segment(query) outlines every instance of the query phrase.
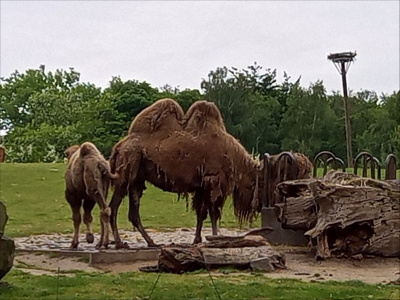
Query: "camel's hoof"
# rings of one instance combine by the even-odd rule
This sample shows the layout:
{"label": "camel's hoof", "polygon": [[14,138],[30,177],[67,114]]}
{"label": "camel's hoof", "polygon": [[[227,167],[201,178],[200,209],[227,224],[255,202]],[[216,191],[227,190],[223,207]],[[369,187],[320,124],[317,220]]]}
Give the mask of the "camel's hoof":
{"label": "camel's hoof", "polygon": [[202,239],[200,238],[201,239],[195,238],[192,244],[194,245],[198,244],[202,242]]}
{"label": "camel's hoof", "polygon": [[114,244],[115,242],[115,249],[129,249],[129,245],[125,242],[124,243],[120,241],[116,242],[115,240]]}
{"label": "camel's hoof", "polygon": [[92,243],[94,242],[94,234],[92,233],[87,233],[86,236],[87,243],[91,244]]}
{"label": "camel's hoof", "polygon": [[72,250],[77,250],[79,243],[71,243],[70,248]]}
{"label": "camel's hoof", "polygon": [[148,247],[151,248],[160,248],[162,245],[157,244],[153,242],[154,243],[148,243]]}

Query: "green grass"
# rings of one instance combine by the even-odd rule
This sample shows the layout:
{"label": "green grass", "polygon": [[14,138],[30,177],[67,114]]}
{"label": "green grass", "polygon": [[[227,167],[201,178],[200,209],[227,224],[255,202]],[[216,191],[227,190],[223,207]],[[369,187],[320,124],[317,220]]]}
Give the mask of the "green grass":
{"label": "green grass", "polygon": [[309,283],[294,279],[271,279],[262,275],[256,274],[220,276],[214,276],[212,281],[207,273],[199,275],[189,274],[180,275],[166,274],[161,274],[156,287],[157,274],[151,273],[132,273],[110,274],[76,272],[75,276],[69,277],[62,275],[58,277],[45,275],[39,276],[31,275],[18,270],[13,270],[5,277],[10,286],[4,286],[0,289],[1,299],[149,299],[150,294],[152,299],[303,299],[307,300],[314,299],[399,299],[400,294],[398,286],[386,285],[370,285],[357,281],[337,282],[333,281]]}
{"label": "green grass", "polygon": [[[73,227],[70,207],[64,197],[64,173],[67,165],[61,163],[55,164],[40,163],[22,164],[0,164],[0,199],[6,204],[9,220],[6,229],[6,234],[11,237],[28,236],[34,234],[65,233],[73,233]],[[196,217],[190,206],[187,212],[185,199],[181,198],[179,202],[176,194],[164,192],[147,183],[147,187],[141,201],[140,211],[143,223],[146,228],[167,230],[172,228],[187,227],[194,227],[196,223]],[[220,226],[225,228],[240,227],[234,216],[231,201],[227,200]],[[131,230],[132,226],[128,219],[128,201],[126,197],[119,210],[118,219],[119,229]],[[96,233],[100,231],[98,218],[99,212],[97,205],[93,211],[94,220],[93,228]],[[205,227],[211,227],[209,217],[204,223]],[[253,225],[260,226],[260,219]],[[111,197],[112,191],[110,190],[108,202]],[[85,226],[81,226],[82,232]]]}
{"label": "green grass", "polygon": [[[256,273],[243,275],[233,272],[224,276],[220,270],[220,276],[213,276],[215,288],[207,272],[198,272],[182,275],[162,274],[150,299],[305,299],[399,299],[400,294],[398,286],[382,285],[369,285],[358,281],[336,282],[332,281],[308,283],[292,279],[272,279]],[[73,229],[70,208],[64,197],[64,178],[65,164],[0,164],[0,199],[6,203],[9,219],[6,229],[6,234],[12,237],[54,233],[71,233]],[[72,277],[61,273],[59,277],[46,275],[36,276],[14,269],[4,278],[9,284],[0,285],[1,299],[148,299],[159,275],[152,273],[123,273],[119,274],[89,273],[75,271]],[[144,225],[148,228],[163,229],[195,226],[195,214],[190,209],[187,213],[184,199],[177,201],[177,195],[163,192],[149,184],[142,199],[141,213]],[[228,201],[225,207],[221,224],[222,227],[239,227],[233,215],[232,204]],[[132,226],[127,218],[127,198],[120,207],[119,222],[120,229],[132,230]],[[95,218],[94,225],[95,232],[99,232],[98,211],[97,206],[93,213]],[[210,227],[208,218],[204,225]],[[259,219],[254,226],[260,226]]]}
{"label": "green grass", "polygon": [[[14,164],[3,162],[0,166],[0,199],[6,204],[9,220],[6,229],[6,234],[11,237],[28,236],[34,234],[65,233],[73,233],[73,228],[70,208],[64,197],[64,174],[67,164],[59,163],[54,164],[48,163]],[[194,227],[196,223],[196,217],[190,206],[187,212],[185,199],[178,200],[177,194],[164,192],[148,183],[142,199],[140,211],[143,224],[146,228],[165,230],[183,227]],[[231,202],[229,198],[225,205],[221,222],[221,228],[240,228],[234,216]],[[119,210],[118,223],[120,229],[132,230],[132,226],[128,219],[128,202],[126,197]],[[93,211],[94,220],[93,227],[96,233],[100,230],[98,221],[99,211],[97,205]],[[205,227],[211,227],[209,217],[204,222]],[[260,218],[254,223],[254,227],[260,227]],[[322,176],[322,169],[318,168],[318,176]],[[109,192],[109,200],[111,197],[112,191]],[[82,233],[85,227],[81,226]],[[246,223],[242,228],[247,228]]]}

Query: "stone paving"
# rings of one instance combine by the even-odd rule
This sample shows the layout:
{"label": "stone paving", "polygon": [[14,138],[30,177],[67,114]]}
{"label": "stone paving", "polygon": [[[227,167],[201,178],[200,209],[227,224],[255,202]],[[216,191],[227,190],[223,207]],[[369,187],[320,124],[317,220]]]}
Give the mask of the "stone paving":
{"label": "stone paving", "polygon": [[[35,235],[28,237],[19,237],[14,239],[17,250],[33,250],[38,251],[42,250],[46,251],[51,250],[68,250],[72,239],[73,234],[52,234],[48,235]],[[173,231],[157,231],[148,229],[147,232],[156,244],[188,244],[192,243],[194,238],[195,228],[180,228]],[[120,235],[123,242],[127,242],[130,248],[147,248],[147,244],[138,231],[133,231],[119,230]],[[95,233],[95,242],[89,245],[86,241],[85,234],[81,232],[79,239],[80,243],[77,250],[79,251],[96,252],[98,251],[95,246],[99,239],[99,234]],[[242,234],[248,231],[243,230],[219,228],[219,235],[227,235],[234,236]],[[205,236],[211,235],[211,228],[205,228],[202,232],[203,241],[205,241]],[[110,245],[108,249],[114,249],[114,245]],[[110,241],[114,239],[110,234]]]}

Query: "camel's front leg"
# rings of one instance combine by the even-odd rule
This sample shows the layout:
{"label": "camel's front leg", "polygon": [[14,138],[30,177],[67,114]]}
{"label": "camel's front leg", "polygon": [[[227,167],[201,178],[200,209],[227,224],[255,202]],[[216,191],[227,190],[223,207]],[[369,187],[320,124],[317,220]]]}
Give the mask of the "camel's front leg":
{"label": "camel's front leg", "polygon": [[220,217],[220,213],[218,208],[215,205],[215,203],[212,203],[210,209],[209,208],[209,213],[211,221],[212,229],[212,235],[214,236],[218,235],[218,227],[217,222]]}
{"label": "camel's front leg", "polygon": [[134,227],[136,227],[146,241],[149,247],[157,247],[158,245],[154,243],[154,242],[147,233],[144,228],[142,224],[139,212],[140,204],[140,200],[143,191],[145,187],[143,181],[138,183],[134,183],[130,185],[129,192],[129,219]]}
{"label": "camel's front leg", "polygon": [[194,195],[193,199],[194,207],[196,212],[197,220],[196,228],[195,237],[193,244],[197,244],[202,242],[202,240],[201,233],[204,220],[207,218],[208,210],[208,208],[205,204],[205,200],[203,196],[204,192],[196,192]]}

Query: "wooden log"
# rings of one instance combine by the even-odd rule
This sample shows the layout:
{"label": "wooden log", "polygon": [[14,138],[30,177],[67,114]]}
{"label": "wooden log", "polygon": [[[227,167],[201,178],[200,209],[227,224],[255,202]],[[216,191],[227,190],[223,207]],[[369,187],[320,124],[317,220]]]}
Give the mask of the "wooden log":
{"label": "wooden log", "polygon": [[331,174],[331,181],[313,181],[309,186],[318,207],[317,218],[317,224],[305,234],[313,238],[317,238],[317,258],[327,258],[333,255],[352,257],[357,254],[368,254],[384,256],[400,256],[400,192],[400,181],[394,184],[371,179],[363,178],[346,174],[336,174],[336,178]]}
{"label": "wooden log", "polygon": [[[220,241],[232,241],[230,242],[237,241],[241,241],[245,239],[247,237],[254,236],[258,236],[260,241],[265,239],[267,235],[273,231],[273,228],[269,227],[263,227],[263,228],[251,230],[241,235],[233,236],[216,235],[208,236],[205,237],[207,241],[215,243],[215,242]],[[247,240],[251,240],[251,238],[247,238]],[[252,239],[257,241],[257,238]]]}
{"label": "wooden log", "polygon": [[[215,267],[222,266],[228,266],[246,268],[250,267],[250,263],[262,259],[267,260],[274,270],[276,268],[285,268],[285,256],[274,250],[269,246],[263,246],[259,247],[254,247],[232,248],[225,249],[215,248],[202,248],[201,250],[203,254],[205,264]],[[266,264],[267,268],[266,271],[271,268]]]}
{"label": "wooden log", "polygon": [[275,209],[278,222],[280,222],[283,229],[304,230],[308,230],[314,227],[317,221],[316,208],[314,199],[308,186],[314,179],[302,179],[298,180],[286,181],[277,186],[277,193],[286,198],[284,203],[275,204]]}
{"label": "wooden log", "polygon": [[[214,236],[214,237],[210,243],[205,243],[200,247],[205,248],[229,248],[252,247],[256,247],[268,245],[267,241],[262,237],[260,236],[253,236],[249,235],[251,236],[235,236],[231,237],[225,236]],[[210,240],[210,236],[209,239],[207,240]]]}
{"label": "wooden log", "polygon": [[167,272],[172,273],[178,273],[189,272],[204,268],[205,268],[205,264],[203,258],[200,248],[196,247],[187,247],[171,246],[161,247],[161,250],[157,266],[159,271]]}
{"label": "wooden log", "polygon": [[400,256],[400,213],[399,209],[400,201],[400,180],[384,181],[360,177],[354,174],[337,171],[329,171],[324,178],[303,179],[283,182],[277,186],[277,192],[286,197],[286,202],[275,206],[277,216],[283,227],[298,230],[307,230],[306,235],[311,237],[317,245],[317,258],[326,258],[332,255],[339,256],[351,256],[359,254],[372,254],[384,256]]}
{"label": "wooden log", "polygon": [[236,236],[230,237],[226,236],[218,238],[214,237],[208,242],[197,245],[184,245],[164,246],[161,249],[157,266],[140,268],[141,271],[152,272],[161,271],[165,272],[178,273],[187,272],[209,267],[212,268],[224,266],[230,266],[240,268],[251,268],[254,270],[270,272],[278,268],[285,268],[285,255],[281,254],[273,249],[262,236],[252,234],[263,232],[259,230],[240,236]]}

